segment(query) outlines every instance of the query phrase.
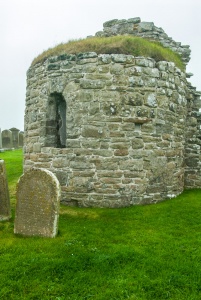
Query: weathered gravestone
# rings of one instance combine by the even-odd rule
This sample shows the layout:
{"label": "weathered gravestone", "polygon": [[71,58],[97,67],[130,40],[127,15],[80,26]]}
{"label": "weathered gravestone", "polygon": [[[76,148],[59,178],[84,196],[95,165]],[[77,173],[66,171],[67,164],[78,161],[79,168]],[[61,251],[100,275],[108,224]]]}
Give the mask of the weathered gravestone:
{"label": "weathered gravestone", "polygon": [[19,146],[19,132],[20,130],[16,128],[11,128],[10,130],[12,133],[12,143],[14,148],[18,148]]}
{"label": "weathered gravestone", "polygon": [[19,133],[19,145],[17,146],[22,147],[23,147],[24,134],[21,130]]}
{"label": "weathered gravestone", "polygon": [[8,187],[7,179],[6,174],[5,166],[4,161],[0,159],[0,221],[4,220],[8,220],[11,216],[10,205],[10,201]]}
{"label": "weathered gravestone", "polygon": [[33,236],[54,237],[57,235],[58,229],[59,209],[61,192],[59,182],[56,177],[53,173],[47,170],[43,169],[31,169],[20,177],[17,185],[16,196],[17,200],[16,207],[16,213],[14,229],[14,234],[21,234],[25,236]]}
{"label": "weathered gravestone", "polygon": [[0,150],[2,147],[2,140],[1,127],[0,130]]}
{"label": "weathered gravestone", "polygon": [[3,130],[2,133],[2,148],[11,148],[13,147],[12,138],[12,132],[9,130]]}

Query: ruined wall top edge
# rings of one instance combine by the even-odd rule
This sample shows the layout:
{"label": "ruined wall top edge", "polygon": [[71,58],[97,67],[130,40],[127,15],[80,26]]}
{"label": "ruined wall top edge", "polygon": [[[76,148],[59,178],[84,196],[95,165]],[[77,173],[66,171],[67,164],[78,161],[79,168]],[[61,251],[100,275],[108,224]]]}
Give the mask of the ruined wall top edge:
{"label": "ruined wall top edge", "polygon": [[51,74],[55,76],[59,76],[59,74],[65,70],[69,72],[77,65],[83,66],[89,63],[97,63],[106,65],[112,63],[131,65],[134,65],[142,67],[146,67],[157,68],[164,71],[168,71],[175,72],[179,74],[184,78],[186,78],[186,73],[181,71],[175,64],[174,62],[162,61],[155,61],[153,58],[140,56],[136,56],[125,54],[98,54],[95,52],[84,52],[77,54],[67,54],[57,55],[49,57],[43,62],[38,62],[37,64],[30,66],[27,72],[27,79],[31,78],[37,75],[41,74],[44,76]]}
{"label": "ruined wall top edge", "polygon": [[180,55],[183,61],[186,65],[190,60],[190,55],[191,51],[189,45],[181,45],[181,43],[173,40],[172,37],[169,37],[162,28],[155,26],[153,22],[141,22],[141,18],[137,17],[136,18],[124,19],[121,20],[115,19],[108,21],[103,24],[103,31],[99,31],[94,35],[99,36],[103,36],[105,37],[117,35],[132,35],[141,37],[156,41],[161,43],[164,47],[169,48]]}

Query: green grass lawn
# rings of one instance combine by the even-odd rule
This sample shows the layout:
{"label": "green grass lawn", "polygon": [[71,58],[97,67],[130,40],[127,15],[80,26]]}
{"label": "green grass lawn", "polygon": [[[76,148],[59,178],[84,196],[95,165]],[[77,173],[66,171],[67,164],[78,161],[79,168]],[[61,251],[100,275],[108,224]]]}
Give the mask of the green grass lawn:
{"label": "green grass lawn", "polygon": [[[41,300],[46,299],[65,300],[63,299],[82,300],[86,299],[105,300],[127,299],[136,300],[152,299],[197,300],[201,299],[201,190],[196,190],[186,191],[177,198],[153,205],[116,209],[72,208],[61,206],[59,225],[59,234],[55,239],[43,238],[22,238],[13,234],[14,217],[8,222],[0,222],[0,299],[37,299]],[[22,171],[22,154],[20,150],[0,153],[0,158],[5,160],[12,199],[13,217],[14,215],[14,187]]]}

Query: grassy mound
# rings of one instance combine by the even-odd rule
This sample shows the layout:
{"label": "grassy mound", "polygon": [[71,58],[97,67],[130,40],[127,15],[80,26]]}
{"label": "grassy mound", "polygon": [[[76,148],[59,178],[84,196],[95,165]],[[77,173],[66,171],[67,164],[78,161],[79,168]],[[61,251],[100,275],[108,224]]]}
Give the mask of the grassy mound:
{"label": "grassy mound", "polygon": [[112,37],[96,37],[73,41],[68,41],[70,42],[64,44],[60,44],[53,48],[51,48],[45,51],[32,61],[32,65],[36,65],[34,64],[45,61],[48,57],[53,56],[65,54],[76,54],[86,52],[95,52],[98,54],[130,54],[134,56],[139,56],[150,57],[158,61],[170,61],[175,63],[177,67],[184,71],[185,67],[179,55],[175,53],[171,50],[163,47],[160,43],[148,41],[148,40],[139,37],[127,36],[114,36]]}

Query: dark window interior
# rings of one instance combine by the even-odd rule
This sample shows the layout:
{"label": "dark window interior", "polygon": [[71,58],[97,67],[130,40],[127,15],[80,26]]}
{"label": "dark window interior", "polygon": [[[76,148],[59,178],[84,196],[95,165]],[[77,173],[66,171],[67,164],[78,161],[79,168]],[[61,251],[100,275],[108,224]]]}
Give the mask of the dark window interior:
{"label": "dark window interior", "polygon": [[66,102],[61,93],[54,93],[50,95],[48,103],[47,115],[46,124],[46,146],[51,147],[59,148],[63,148],[66,147]]}

